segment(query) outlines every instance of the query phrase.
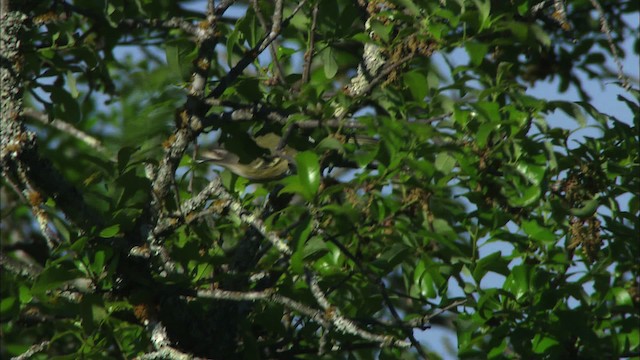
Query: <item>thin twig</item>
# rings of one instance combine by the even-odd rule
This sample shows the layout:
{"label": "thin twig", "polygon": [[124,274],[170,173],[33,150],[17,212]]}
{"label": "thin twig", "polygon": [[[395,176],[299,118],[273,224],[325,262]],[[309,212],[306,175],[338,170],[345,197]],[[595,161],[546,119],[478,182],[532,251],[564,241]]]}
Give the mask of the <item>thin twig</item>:
{"label": "thin twig", "polygon": [[207,18],[209,19],[213,19],[215,16],[216,7],[215,4],[215,0],[207,0]]}
{"label": "thin twig", "polygon": [[622,83],[622,87],[627,91],[631,90],[631,85],[629,79],[624,75],[624,71],[622,62],[621,62],[611,34],[611,31],[604,13],[604,11],[600,4],[597,0],[590,0],[593,6],[598,13],[600,23],[601,27],[601,32],[606,36],[609,47],[612,54],[617,67],[617,74],[618,78]]}
{"label": "thin twig", "polygon": [[[159,221],[152,232],[154,238],[156,239],[183,224],[186,218],[190,219],[207,200],[214,194],[219,201],[212,204],[215,210],[221,212],[225,209],[229,209],[245,223],[252,226],[280,252],[285,255],[291,255],[292,251],[285,241],[274,232],[269,231],[260,216],[249,212],[244,209],[241,203],[234,198],[222,185],[219,178],[215,178],[196,196],[186,201],[180,208],[180,212],[174,216],[168,216]],[[180,215],[185,213],[184,217]]]}
{"label": "thin twig", "polygon": [[[384,346],[391,346],[406,347],[411,345],[404,341],[395,339],[391,336],[376,335],[360,328],[351,321],[341,316],[334,307],[330,305],[322,293],[317,284],[317,280],[312,280],[311,285],[314,296],[325,311],[321,311],[313,308],[277,293],[271,289],[260,291],[243,292],[229,291],[219,289],[198,291],[197,296],[201,298],[205,298],[240,301],[266,301],[276,303],[298,312],[306,316],[326,329],[329,329],[333,325],[341,332],[355,335],[367,340],[374,341]],[[316,279],[312,275],[311,278]]]}
{"label": "thin twig", "polygon": [[430,358],[419,342],[413,334],[413,330],[404,323],[401,318],[398,312],[392,302],[389,296],[385,285],[383,281],[379,279],[378,286],[380,290],[387,307],[394,319],[394,321],[397,327],[402,330],[418,353],[422,359],[427,360]]}
{"label": "thin twig", "polygon": [[388,294],[388,291],[381,277],[366,268],[367,267],[341,243],[333,236],[329,236],[328,240],[333,244],[337,246],[339,250],[359,268],[360,272],[374,282],[380,289],[381,294],[386,305],[394,319],[394,323],[393,325],[401,329],[409,339],[412,345],[423,359],[427,360],[429,357],[415,337],[410,325],[404,323],[392,302]]}
{"label": "thin twig", "polygon": [[[202,120],[204,127],[213,126],[214,124],[218,126],[223,123],[261,120],[276,123],[284,124],[288,123],[288,116],[276,110],[270,110],[263,107],[254,105],[250,107],[241,108],[208,116]],[[367,125],[357,120],[357,118],[338,120],[340,119],[313,119],[303,120],[295,122],[297,128],[304,129],[314,129],[322,125],[332,128],[336,128],[340,127],[350,129],[366,129]],[[428,118],[420,119],[411,119],[406,122],[410,123],[423,124],[428,124],[448,118],[452,115],[449,113]]]}
{"label": "thin twig", "polygon": [[309,39],[307,51],[305,52],[304,59],[305,61],[303,69],[302,78],[302,84],[307,84],[310,78],[311,67],[312,63],[315,44],[315,30],[317,25],[318,5],[316,2],[312,11],[312,20],[309,32]]}
{"label": "thin twig", "polygon": [[32,182],[28,176],[23,164],[19,162],[17,172],[24,187],[23,191],[29,200],[29,204],[38,223],[42,234],[46,240],[47,247],[52,250],[60,244],[61,242],[58,236],[51,230],[50,226],[53,227],[53,226],[47,213],[45,212],[43,207],[46,196],[44,196],[34,188]]}
{"label": "thin twig", "polygon": [[381,346],[393,346],[405,348],[411,346],[411,343],[404,340],[399,340],[390,335],[380,335],[374,334],[366,330],[360,328],[352,321],[342,316],[338,308],[331,305],[325,295],[320,288],[318,282],[316,275],[307,269],[306,274],[308,284],[315,299],[324,310],[326,315],[336,328],[338,330],[344,333],[352,334],[364,339],[377,342],[381,344]]}
{"label": "thin twig", "polygon": [[93,149],[107,156],[108,151],[102,144],[100,140],[74,127],[70,124],[60,119],[54,119],[50,122],[47,115],[34,109],[24,109],[24,115],[28,117],[36,120],[46,125],[51,126],[80,140]]}
{"label": "thin twig", "polygon": [[[279,35],[282,28],[281,26],[277,28],[278,32],[271,32],[267,34],[249,51],[247,53],[225,76],[221,78],[217,86],[213,89],[209,98],[219,98],[224,92],[242,72],[245,68],[255,60]],[[292,13],[282,24],[288,23],[306,2],[306,0],[302,0],[293,10]]]}
{"label": "thin twig", "polygon": [[242,301],[265,301],[280,304],[288,308],[308,317],[325,328],[330,327],[330,322],[325,319],[324,312],[313,308],[282,295],[278,294],[273,289],[268,289],[261,291],[252,291],[248,292],[230,291],[218,289],[212,290],[201,290],[197,292],[197,296],[201,298],[205,298],[225,300]]}
{"label": "thin twig", "polygon": [[236,0],[223,0],[216,6],[215,11],[215,15],[217,16],[221,16]]}
{"label": "thin twig", "polygon": [[424,317],[414,319],[406,324],[410,326],[425,329],[427,325],[430,320],[451,309],[466,303],[467,299],[461,299],[454,302],[448,305],[443,308],[439,309],[432,314],[423,316]]}
{"label": "thin twig", "polygon": [[[273,32],[276,25],[276,21],[282,21],[282,0],[276,1],[275,6],[273,17],[273,22],[272,27],[270,30],[265,18],[260,10],[259,5],[257,0],[251,0],[251,4],[257,17],[266,34],[270,31]],[[275,66],[275,71],[279,81],[283,85],[285,81],[284,71],[278,59],[277,54],[277,48],[279,47],[277,44],[277,40],[274,40],[269,46],[270,55]]]}

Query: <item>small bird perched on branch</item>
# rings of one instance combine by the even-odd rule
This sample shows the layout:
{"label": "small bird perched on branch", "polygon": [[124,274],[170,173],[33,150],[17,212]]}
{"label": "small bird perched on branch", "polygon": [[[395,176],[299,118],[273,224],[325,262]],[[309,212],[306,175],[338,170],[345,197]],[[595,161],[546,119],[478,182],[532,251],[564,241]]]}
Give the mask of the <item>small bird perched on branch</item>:
{"label": "small bird perched on branch", "polygon": [[[285,146],[279,150],[281,139],[279,135],[272,133],[269,133],[252,138],[259,147],[269,151],[270,156],[261,156],[247,163],[242,163],[240,157],[236,154],[224,149],[205,150],[200,153],[201,158],[198,162],[208,162],[225,168],[237,175],[248,179],[252,181],[263,182],[277,180],[285,176],[291,168],[296,166],[294,158],[298,151],[288,146]],[[344,140],[349,143],[355,143],[359,145],[367,145],[376,144],[378,140],[371,137],[358,135],[354,137]]]}
{"label": "small bird perched on branch", "polygon": [[235,174],[253,181],[268,181],[280,179],[285,176],[289,169],[295,155],[296,151],[291,148],[286,146],[280,151],[276,150],[280,142],[281,137],[273,133],[270,133],[253,138],[258,146],[269,151],[271,155],[255,159],[248,163],[241,163],[239,156],[224,149],[217,149],[201,152],[201,157],[200,162],[209,162],[223,167]]}

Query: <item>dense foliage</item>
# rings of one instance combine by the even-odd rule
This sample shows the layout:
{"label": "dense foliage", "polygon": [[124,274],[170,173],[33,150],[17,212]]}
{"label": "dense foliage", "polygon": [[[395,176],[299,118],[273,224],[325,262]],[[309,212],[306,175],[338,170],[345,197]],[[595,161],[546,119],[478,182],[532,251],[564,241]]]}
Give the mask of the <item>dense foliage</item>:
{"label": "dense foliage", "polygon": [[[624,59],[638,55],[638,39],[631,55],[620,44],[638,32],[624,21],[640,12],[638,1],[556,0],[341,0],[204,2],[134,0],[2,1],[2,152],[1,357],[73,358],[352,359],[438,359],[446,349],[431,338],[431,329],[442,328],[457,338],[457,349],[449,349],[457,358],[596,359],[640,356],[640,295],[638,83],[619,66]],[[593,106],[582,80],[590,77],[622,93],[614,105],[634,117],[619,118]],[[581,102],[533,97],[527,88],[555,79],[559,92],[578,91]],[[243,173],[229,164],[200,162],[198,153],[218,146],[255,173]],[[548,119],[559,111],[575,121],[575,128],[592,127],[594,135],[568,140],[573,132]],[[267,177],[270,165],[286,165]],[[267,147],[259,139],[276,139]]]}

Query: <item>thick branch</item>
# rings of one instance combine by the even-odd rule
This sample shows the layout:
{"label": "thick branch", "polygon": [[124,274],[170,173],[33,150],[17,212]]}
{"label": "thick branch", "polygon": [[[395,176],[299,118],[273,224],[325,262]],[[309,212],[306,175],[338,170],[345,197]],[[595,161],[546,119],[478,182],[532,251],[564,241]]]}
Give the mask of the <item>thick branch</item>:
{"label": "thick branch", "polygon": [[62,174],[52,167],[51,163],[39,157],[35,134],[26,130],[24,126],[23,109],[23,89],[21,74],[19,70],[23,68],[21,51],[19,47],[23,22],[26,18],[23,14],[16,12],[2,14],[0,36],[0,57],[2,61],[2,67],[0,71],[1,135],[2,150],[1,155],[2,173],[20,188],[21,192],[31,191],[35,197],[29,199],[38,201],[31,206],[38,206],[48,197],[54,198],[58,208],[63,211],[68,218],[83,229],[88,230],[94,225],[101,223],[101,217],[95,210],[85,203],[82,196],[76,188],[66,180]]}
{"label": "thick branch", "polygon": [[47,340],[40,343],[32,346],[25,352],[19,356],[11,358],[13,359],[11,360],[24,360],[32,358],[35,354],[42,352],[46,350],[50,344],[50,341]]}

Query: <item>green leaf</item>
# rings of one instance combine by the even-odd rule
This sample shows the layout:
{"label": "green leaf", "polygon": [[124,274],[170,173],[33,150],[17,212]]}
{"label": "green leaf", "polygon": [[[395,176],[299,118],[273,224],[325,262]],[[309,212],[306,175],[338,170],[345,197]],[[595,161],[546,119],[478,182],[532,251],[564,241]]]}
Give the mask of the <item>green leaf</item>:
{"label": "green leaf", "polygon": [[489,47],[487,44],[477,42],[469,41],[465,43],[465,48],[471,60],[471,64],[475,66],[479,66],[482,62],[484,58],[488,51]]}
{"label": "green leaf", "polygon": [[316,147],[317,150],[321,151],[334,150],[341,154],[343,154],[345,151],[343,144],[337,139],[335,137],[329,136],[324,138],[320,141]]}
{"label": "green leaf", "polygon": [[508,267],[509,261],[503,257],[501,252],[498,251],[484,257],[478,261],[477,261],[473,270],[473,277],[475,281],[479,284],[484,276],[490,271],[503,275],[507,275],[509,271]]}
{"label": "green leaf", "polygon": [[599,111],[592,105],[586,102],[580,101],[579,101],[575,103],[580,106],[590,115],[597,121],[602,125],[606,125],[608,120],[609,120],[609,116]]}
{"label": "green leaf", "polygon": [[75,99],[77,99],[79,95],[79,92],[77,88],[76,79],[74,75],[71,71],[67,71],[67,84],[71,93],[71,96]]}
{"label": "green leaf", "polygon": [[325,211],[337,216],[337,217],[341,219],[345,219],[352,222],[357,221],[359,214],[357,210],[352,207],[347,205],[330,204],[321,208],[322,211]]}
{"label": "green leaf", "polygon": [[480,29],[478,30],[482,30],[488,26],[488,22],[491,9],[491,1],[489,0],[483,0],[485,1],[478,0],[474,0],[474,2],[479,12],[479,17]]}
{"label": "green leaf", "polygon": [[317,26],[320,31],[325,32],[332,34],[339,30],[339,26],[338,22],[340,18],[339,2],[332,1],[328,1],[323,3],[318,9],[317,20]]}
{"label": "green leaf", "polygon": [[522,162],[519,162],[516,167],[520,173],[528,179],[532,184],[536,185],[540,185],[544,177],[546,169],[542,166],[539,166]]}
{"label": "green leaf", "polygon": [[503,286],[504,290],[508,291],[514,295],[517,300],[528,294],[530,285],[531,269],[529,265],[523,264],[514,267],[511,272],[507,277]]}
{"label": "green leaf", "polygon": [[610,292],[614,295],[615,302],[617,306],[625,306],[632,307],[633,305],[633,300],[631,296],[627,290],[623,288],[619,287],[613,287]]}
{"label": "green leaf", "polygon": [[427,78],[421,73],[417,71],[412,71],[403,75],[403,80],[405,85],[409,89],[414,100],[420,102],[424,100],[428,93],[429,87]]}
{"label": "green leaf", "polygon": [[17,302],[15,297],[6,297],[1,300],[0,301],[0,314],[4,315],[8,314],[11,310],[17,309],[18,305],[17,306],[18,302]]}
{"label": "green leaf", "polygon": [[279,48],[278,46],[277,53],[278,59],[288,58],[292,55],[298,52],[298,51],[294,49],[281,46]]}
{"label": "green leaf", "polygon": [[589,218],[595,214],[600,204],[599,196],[597,196],[593,199],[587,200],[583,202],[582,206],[578,208],[572,208],[569,210],[570,214],[578,217],[582,219]]}
{"label": "green leaf", "polygon": [[296,157],[296,163],[302,194],[307,200],[311,200],[318,191],[320,183],[320,172],[319,157],[313,152],[305,151],[297,154]]}
{"label": "green leaf", "polygon": [[523,220],[521,227],[526,234],[532,238],[539,241],[548,242],[555,242],[558,237],[551,231],[545,227],[540,225],[536,220]]}
{"label": "green leaf", "polygon": [[374,21],[370,21],[371,27],[371,28],[375,34],[379,36],[383,41],[384,43],[388,43],[390,39],[389,35],[393,29],[393,25],[391,24],[386,25],[380,22],[381,21],[372,20]]}
{"label": "green leaf", "polygon": [[398,0],[399,3],[405,7],[412,16],[419,16],[420,14],[420,7],[410,0]]}
{"label": "green leaf", "polygon": [[322,52],[322,56],[321,56],[323,64],[324,72],[327,79],[332,79],[336,75],[338,70],[338,65],[333,51],[329,46]]}
{"label": "green leaf", "polygon": [[441,234],[450,239],[454,239],[457,237],[456,233],[453,229],[445,219],[435,218],[431,223],[431,224],[433,228],[436,233]]}
{"label": "green leaf", "polygon": [[82,297],[79,306],[79,312],[82,319],[82,326],[85,331],[92,332],[108,317],[108,314],[104,307],[104,302],[103,298],[95,294],[87,294]]}
{"label": "green leaf", "polygon": [[241,32],[243,36],[242,38],[246,40],[251,48],[255,47],[258,42],[262,37],[264,33],[263,29],[259,24],[255,12],[250,10],[245,12],[243,17],[239,19],[236,23],[237,30]]}
{"label": "green leaf", "polygon": [[545,47],[550,47],[551,45],[551,39],[550,37],[545,31],[542,27],[536,24],[532,24],[530,28],[531,32],[534,36],[536,40]]}
{"label": "green leaf", "polygon": [[176,81],[189,81],[193,69],[193,64],[192,64],[196,57],[195,48],[193,43],[184,39],[177,39],[175,40],[171,40],[165,43],[165,54],[170,73],[174,76]]}
{"label": "green leaf", "polygon": [[364,167],[369,164],[377,158],[381,148],[382,148],[379,143],[375,145],[370,149],[362,149],[353,154],[352,159],[357,162],[360,167]]}
{"label": "green leaf", "polygon": [[527,40],[528,39],[529,31],[529,27],[525,24],[521,22],[515,21],[509,21],[505,23],[505,24],[509,30],[510,30],[517,40],[523,42]]}
{"label": "green leaf", "polygon": [[84,274],[75,268],[66,268],[61,265],[53,265],[46,268],[38,277],[32,287],[32,293],[35,295],[44,295],[46,291],[57,288],[68,281],[84,277]]}
{"label": "green leaf", "polygon": [[21,285],[19,288],[19,299],[22,304],[27,304],[31,302],[33,298],[31,291],[27,286]]}
{"label": "green leaf", "polygon": [[580,127],[585,127],[587,124],[587,120],[582,111],[582,107],[581,107],[575,103],[568,101],[563,101],[559,100],[557,101],[549,101],[547,104],[548,108],[552,110],[559,109],[563,111],[568,115],[580,125]]}
{"label": "green leaf", "polygon": [[474,108],[480,116],[489,122],[498,122],[501,120],[500,111],[499,113],[500,108],[499,104],[495,102],[479,101],[473,105]]}
{"label": "green leaf", "polygon": [[56,87],[51,92],[51,99],[54,104],[54,108],[55,116],[65,121],[70,123],[75,124],[79,122],[81,118],[81,114],[79,105],[75,98],[62,87]]}
{"label": "green leaf", "polygon": [[304,248],[304,258],[312,260],[316,259],[328,252],[328,248],[323,238],[316,236],[307,241]]}
{"label": "green leaf", "polygon": [[498,128],[499,124],[498,122],[487,122],[480,125],[476,133],[476,143],[479,148],[483,148],[485,147],[492,132]]}
{"label": "green leaf", "polygon": [[529,13],[531,9],[530,6],[529,1],[521,1],[517,7],[518,14],[522,16],[523,16]]}
{"label": "green leaf", "polygon": [[436,155],[435,162],[435,166],[437,170],[447,175],[451,173],[456,164],[456,159],[447,152],[443,152]]}
{"label": "green leaf", "polygon": [[91,267],[95,274],[100,274],[104,271],[104,267],[107,259],[110,258],[112,254],[112,250],[109,248],[104,248],[106,249],[96,251],[94,256],[94,260],[91,265]]}
{"label": "green leaf", "polygon": [[530,205],[534,203],[540,199],[542,193],[540,187],[536,185],[533,185],[528,187],[524,187],[520,186],[516,192],[512,192],[508,193],[508,201],[511,206],[518,207],[525,207]]}
{"label": "green leaf", "polygon": [[387,248],[376,260],[371,263],[372,266],[378,268],[382,269],[385,271],[390,271],[403,261],[405,257],[409,251],[409,249],[406,245],[398,243],[394,243],[391,247]]}
{"label": "green leaf", "polygon": [[431,275],[429,271],[425,267],[422,261],[421,261],[416,268],[414,275],[414,281],[413,285],[421,297],[432,298],[436,297],[437,295],[436,289]]}
{"label": "green leaf", "polygon": [[559,345],[559,341],[554,338],[542,335],[537,334],[532,341],[533,349],[534,352],[540,354],[544,354],[549,352],[551,347]]}
{"label": "green leaf", "polygon": [[118,171],[121,174],[125,171],[131,159],[131,157],[135,152],[139,150],[139,148],[131,147],[129,146],[125,146],[119,150],[117,155]]}
{"label": "green leaf", "polygon": [[119,224],[115,224],[102,230],[99,235],[104,238],[111,238],[117,235],[120,231],[120,226]]}
{"label": "green leaf", "polygon": [[446,33],[449,29],[450,28],[446,25],[441,23],[432,22],[427,25],[429,34],[433,36],[436,40],[441,40]]}
{"label": "green leaf", "polygon": [[236,83],[235,89],[237,93],[245,99],[251,102],[257,102],[262,99],[264,91],[260,88],[260,81],[256,78],[247,77],[249,78],[240,78]]}
{"label": "green leaf", "polygon": [[305,256],[306,242],[313,228],[310,216],[306,216],[301,222],[294,233],[293,237],[297,243],[296,248],[291,258],[291,268],[294,274],[302,274],[304,271],[304,265],[303,260]]}
{"label": "green leaf", "polygon": [[243,39],[243,35],[236,26],[229,36],[227,38],[226,45],[227,65],[231,68],[234,64],[234,55],[241,56],[243,48],[240,39]]}
{"label": "green leaf", "polygon": [[512,80],[512,73],[511,69],[513,68],[513,63],[503,61],[498,64],[496,79],[496,84],[499,85],[507,84],[507,86],[511,86]]}

